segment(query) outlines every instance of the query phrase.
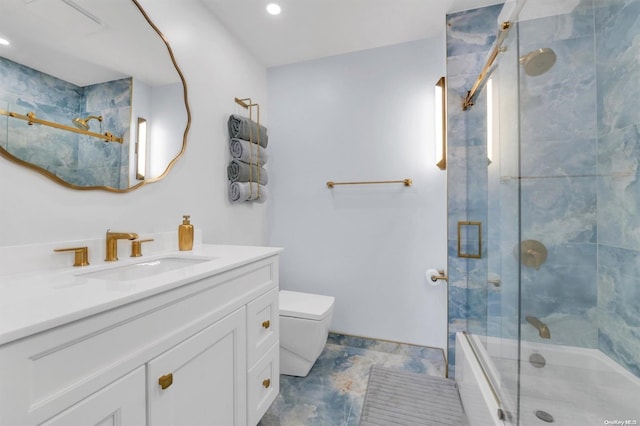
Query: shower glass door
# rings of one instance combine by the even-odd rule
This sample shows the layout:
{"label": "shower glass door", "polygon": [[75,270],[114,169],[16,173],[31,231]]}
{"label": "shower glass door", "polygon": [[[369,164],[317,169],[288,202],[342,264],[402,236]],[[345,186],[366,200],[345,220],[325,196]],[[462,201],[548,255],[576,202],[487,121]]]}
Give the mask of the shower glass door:
{"label": "shower glass door", "polygon": [[[564,0],[555,2],[528,1],[514,21],[486,85],[464,117],[467,140],[463,140],[466,160],[466,212],[469,218],[482,222],[482,257],[465,264],[467,328],[471,343],[496,393],[506,425],[534,426],[551,423],[573,426],[612,424],[640,425],[640,313],[640,113],[640,0]],[[480,135],[486,126],[486,144]]]}
{"label": "shower glass door", "polygon": [[519,327],[520,272],[519,267],[520,210],[519,147],[518,32],[514,26],[505,40],[494,69],[474,108],[485,108],[487,147],[487,240],[486,262],[487,268],[485,284],[487,298],[486,313],[487,327],[484,347],[489,360],[486,367],[495,383],[501,404],[504,410],[507,424],[517,424],[518,417]]}
{"label": "shower glass door", "polygon": [[640,76],[640,0],[570,0],[546,3],[529,1],[521,11],[501,54],[491,82],[482,94],[482,101],[488,101],[487,150],[491,159],[487,172],[487,328],[485,344],[510,424],[529,426],[552,422],[563,425],[640,424],[640,410],[637,405],[640,388],[640,287],[638,283],[640,264],[640,98],[637,86]]}
{"label": "shower glass door", "polygon": [[520,328],[519,425],[536,425],[551,421],[565,425],[612,424],[640,424],[640,410],[637,405],[640,388],[640,331],[638,271],[640,267],[639,206],[640,116],[637,89],[640,72],[640,0],[576,0],[545,4],[530,1],[520,14],[518,27],[519,63],[518,92],[520,163]]}

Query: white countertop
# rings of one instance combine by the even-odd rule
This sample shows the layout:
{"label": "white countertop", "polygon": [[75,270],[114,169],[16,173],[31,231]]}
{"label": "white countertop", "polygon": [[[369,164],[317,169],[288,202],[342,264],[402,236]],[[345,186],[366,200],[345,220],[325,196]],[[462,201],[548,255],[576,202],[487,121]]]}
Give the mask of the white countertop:
{"label": "white countertop", "polygon": [[[280,253],[283,249],[270,247],[213,245],[203,244],[195,246],[193,251],[171,251],[135,258],[127,258],[108,264],[80,267],[68,267],[52,271],[43,271],[0,276],[0,344],[5,344],[18,339],[135,301],[179,287],[187,283],[208,277]],[[177,269],[130,281],[117,281],[96,277],[82,276],[90,272],[120,267],[170,256],[180,257],[209,258],[213,259],[188,265]]]}

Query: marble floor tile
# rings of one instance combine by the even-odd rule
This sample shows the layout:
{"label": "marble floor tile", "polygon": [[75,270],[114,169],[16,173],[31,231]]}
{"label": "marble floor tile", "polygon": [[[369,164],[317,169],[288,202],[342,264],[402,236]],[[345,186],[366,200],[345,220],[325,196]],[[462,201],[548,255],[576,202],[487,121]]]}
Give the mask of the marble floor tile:
{"label": "marble floor tile", "polygon": [[371,365],[377,364],[405,371],[423,373],[444,377],[445,371],[443,351],[439,349],[362,338],[331,333],[324,350],[306,378],[280,375],[280,393],[258,426],[358,426]]}

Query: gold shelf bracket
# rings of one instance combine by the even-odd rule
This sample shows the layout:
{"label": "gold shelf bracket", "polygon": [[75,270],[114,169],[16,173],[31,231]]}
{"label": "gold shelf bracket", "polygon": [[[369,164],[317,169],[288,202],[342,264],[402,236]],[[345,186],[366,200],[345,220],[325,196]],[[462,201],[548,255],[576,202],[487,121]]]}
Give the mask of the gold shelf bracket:
{"label": "gold shelf bracket", "polygon": [[477,93],[484,85],[487,79],[491,74],[493,65],[499,53],[504,51],[502,45],[507,37],[513,24],[508,21],[506,21],[501,24],[501,28],[494,45],[484,66],[471,89],[467,93],[462,105],[462,109],[466,111],[474,105]]}
{"label": "gold shelf bracket", "polygon": [[245,109],[250,109],[250,107],[259,107],[258,103],[253,103],[251,98],[237,98],[236,96],[235,100],[235,104],[236,103]]}

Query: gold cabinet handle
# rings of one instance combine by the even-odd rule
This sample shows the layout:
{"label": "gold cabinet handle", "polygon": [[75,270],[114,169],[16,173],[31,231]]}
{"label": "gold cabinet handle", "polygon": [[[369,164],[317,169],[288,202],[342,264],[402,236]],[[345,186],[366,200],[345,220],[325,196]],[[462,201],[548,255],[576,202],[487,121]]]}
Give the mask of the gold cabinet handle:
{"label": "gold cabinet handle", "polygon": [[158,384],[160,385],[163,390],[166,389],[172,385],[173,381],[173,377],[172,373],[169,373],[169,374],[161,376],[158,380]]}
{"label": "gold cabinet handle", "polygon": [[271,321],[267,320],[263,322],[262,323],[262,327],[266,329],[270,328],[270,322]]}
{"label": "gold cabinet handle", "polygon": [[269,388],[271,383],[271,380],[270,379],[267,379],[263,380],[262,384],[264,388]]}
{"label": "gold cabinet handle", "polygon": [[75,254],[73,266],[84,266],[89,265],[88,258],[88,247],[60,248],[54,249],[54,252],[66,252],[73,251]]}

